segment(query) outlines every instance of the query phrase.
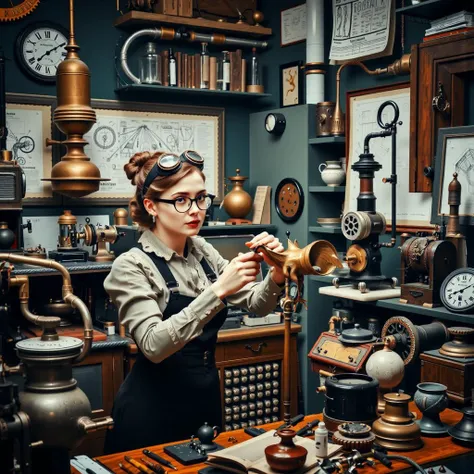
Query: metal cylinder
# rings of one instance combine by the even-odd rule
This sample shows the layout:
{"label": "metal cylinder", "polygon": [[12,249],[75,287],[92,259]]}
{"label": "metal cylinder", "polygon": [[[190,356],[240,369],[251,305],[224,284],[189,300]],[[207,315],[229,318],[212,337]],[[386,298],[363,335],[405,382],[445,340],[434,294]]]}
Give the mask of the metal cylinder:
{"label": "metal cylinder", "polygon": [[369,214],[369,213],[357,211],[350,211],[343,216],[341,227],[343,235],[349,240],[353,241],[366,239],[372,234],[381,234],[385,233],[386,227],[386,221],[384,215],[380,213]]}
{"label": "metal cylinder", "polygon": [[324,0],[307,0],[306,5],[306,25],[307,29],[306,48],[306,61],[307,65],[306,84],[306,104],[316,104],[324,101],[324,72],[320,66],[324,64]]}

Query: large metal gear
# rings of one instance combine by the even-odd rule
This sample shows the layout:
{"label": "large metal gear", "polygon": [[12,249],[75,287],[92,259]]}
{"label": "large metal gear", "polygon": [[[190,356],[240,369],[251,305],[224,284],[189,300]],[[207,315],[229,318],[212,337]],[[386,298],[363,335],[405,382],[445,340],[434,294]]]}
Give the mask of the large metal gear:
{"label": "large metal gear", "polygon": [[40,0],[22,0],[18,5],[14,5],[7,7],[0,8],[0,22],[14,21],[22,18],[26,16],[32,12],[36,8],[40,2]]}

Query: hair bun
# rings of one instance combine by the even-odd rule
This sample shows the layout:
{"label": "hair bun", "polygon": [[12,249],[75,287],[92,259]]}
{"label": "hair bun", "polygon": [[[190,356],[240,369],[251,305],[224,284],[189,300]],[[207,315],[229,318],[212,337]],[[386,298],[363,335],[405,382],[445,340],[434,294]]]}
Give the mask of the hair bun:
{"label": "hair bun", "polygon": [[136,178],[138,174],[142,169],[143,167],[153,156],[150,152],[146,151],[147,152],[137,152],[130,158],[128,163],[124,165],[124,169],[128,179],[132,182],[133,185],[136,185]]}

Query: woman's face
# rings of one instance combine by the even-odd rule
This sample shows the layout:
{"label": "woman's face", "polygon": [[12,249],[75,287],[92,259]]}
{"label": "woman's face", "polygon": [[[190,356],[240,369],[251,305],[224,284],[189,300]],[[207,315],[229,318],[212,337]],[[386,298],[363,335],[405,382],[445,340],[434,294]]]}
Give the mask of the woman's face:
{"label": "woman's face", "polygon": [[[181,213],[176,210],[174,205],[161,202],[155,202],[154,206],[156,214],[156,226],[162,231],[166,231],[169,235],[184,236],[192,236],[197,235],[204,221],[206,210],[202,210],[198,208],[196,202],[192,203],[191,207],[187,212]],[[178,182],[163,192],[160,198],[164,199],[173,200],[179,198],[195,198],[201,194],[206,193],[205,183],[200,173],[193,171]]]}

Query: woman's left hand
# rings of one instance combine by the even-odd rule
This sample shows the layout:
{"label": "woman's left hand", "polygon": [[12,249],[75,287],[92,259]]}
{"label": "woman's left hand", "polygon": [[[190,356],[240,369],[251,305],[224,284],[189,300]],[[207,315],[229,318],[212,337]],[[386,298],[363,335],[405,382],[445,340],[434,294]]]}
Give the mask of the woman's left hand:
{"label": "woman's left hand", "polygon": [[[254,249],[259,246],[264,246],[276,253],[281,253],[285,250],[279,239],[272,235],[267,232],[262,232],[256,236],[249,242],[245,245],[251,249]],[[264,253],[259,253],[263,258],[266,263],[271,267],[271,278],[276,284],[281,285],[285,282],[285,277],[281,268],[274,266],[274,264]]]}

